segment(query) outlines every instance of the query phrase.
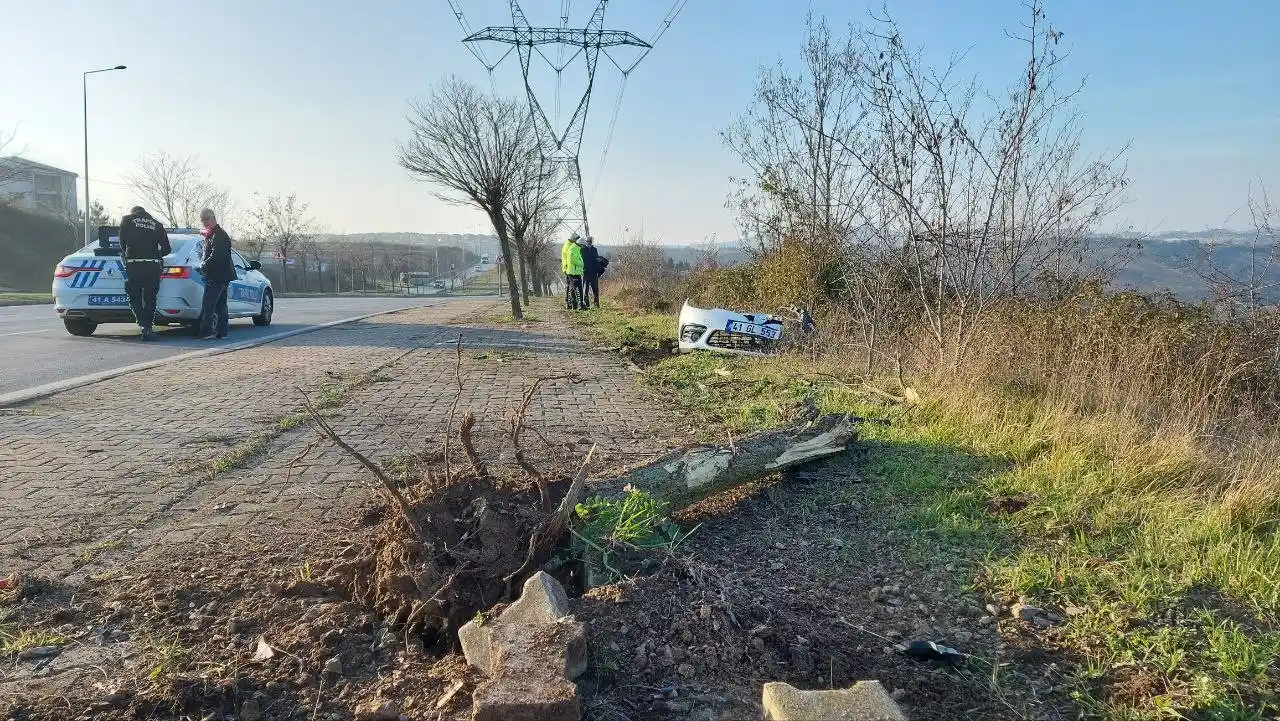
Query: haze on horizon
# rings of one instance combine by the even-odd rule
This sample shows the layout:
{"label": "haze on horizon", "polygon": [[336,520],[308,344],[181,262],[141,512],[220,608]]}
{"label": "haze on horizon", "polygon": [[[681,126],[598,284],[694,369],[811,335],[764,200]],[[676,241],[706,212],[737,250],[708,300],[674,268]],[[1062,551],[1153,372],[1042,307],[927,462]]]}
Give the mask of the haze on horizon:
{"label": "haze on horizon", "polygon": [[[124,180],[144,154],[194,155],[244,206],[254,194],[296,193],[329,232],[490,233],[479,212],[438,202],[395,163],[395,146],[407,135],[406,104],[452,73],[489,88],[487,72],[460,42],[463,33],[445,1],[385,0],[373,12],[337,1],[154,0],[7,2],[0,7],[7,48],[0,60],[0,130],[17,129],[17,145],[29,159],[83,173],[80,72],[125,63],[129,70],[89,77],[90,170],[93,196],[116,214],[134,202]],[[1129,143],[1130,202],[1109,224],[1155,232],[1246,226],[1249,189],[1263,182],[1280,194],[1280,51],[1272,32],[1280,23],[1280,3],[1134,0],[1119,8],[1102,0],[1048,1],[1050,22],[1065,32],[1065,78],[1088,78],[1079,99],[1089,154],[1117,150]],[[692,0],[627,82],[605,162],[600,163],[621,79],[615,67],[601,61],[582,156],[594,234],[613,243],[627,229],[670,244],[737,238],[733,212],[726,207],[729,179],[744,172],[718,135],[749,105],[758,69],[779,60],[794,66],[803,34],[806,8],[791,2]],[[911,0],[892,7],[910,43],[938,60],[964,52],[964,72],[999,90],[1017,77],[1022,49],[1005,35],[1025,14],[1021,0],[993,0],[981,4],[936,0]],[[670,6],[667,1],[613,0],[605,24],[649,38]],[[813,0],[808,7],[836,27],[866,20],[868,5],[837,0]],[[510,24],[507,3],[497,0],[458,0],[472,27]],[[496,69],[492,84],[501,94],[524,95],[514,55]],[[557,25],[561,2],[526,0],[522,5],[533,24]],[[575,104],[583,82],[566,71],[560,95],[562,105]],[[594,3],[573,2],[571,25],[583,25]],[[554,98],[554,76],[539,77],[539,94]]]}

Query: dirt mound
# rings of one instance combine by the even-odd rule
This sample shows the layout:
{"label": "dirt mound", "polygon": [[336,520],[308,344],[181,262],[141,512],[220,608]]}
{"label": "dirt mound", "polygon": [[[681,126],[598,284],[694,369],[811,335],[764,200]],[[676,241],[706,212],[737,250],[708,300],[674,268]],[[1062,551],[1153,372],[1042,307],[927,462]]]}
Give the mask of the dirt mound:
{"label": "dirt mound", "polygon": [[426,647],[440,653],[453,649],[459,627],[497,603],[511,600],[512,586],[524,581],[517,574],[526,564],[530,539],[547,517],[538,488],[531,484],[516,489],[488,477],[466,474],[440,484],[425,482],[404,491],[405,499],[414,515],[424,521],[419,529],[407,515],[392,508],[386,509],[368,548],[350,550],[330,568],[326,581],[344,589],[348,597],[406,632],[419,635]]}

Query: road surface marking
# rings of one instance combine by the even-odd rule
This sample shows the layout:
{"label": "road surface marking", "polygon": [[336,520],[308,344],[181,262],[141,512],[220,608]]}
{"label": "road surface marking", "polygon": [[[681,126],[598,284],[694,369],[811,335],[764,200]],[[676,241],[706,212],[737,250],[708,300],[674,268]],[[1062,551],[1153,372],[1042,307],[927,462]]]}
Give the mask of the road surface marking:
{"label": "road surface marking", "polygon": [[49,332],[54,329],[37,329],[39,330],[34,330],[14,332],[4,333],[0,333],[0,337],[9,336],[28,334],[41,333]]}

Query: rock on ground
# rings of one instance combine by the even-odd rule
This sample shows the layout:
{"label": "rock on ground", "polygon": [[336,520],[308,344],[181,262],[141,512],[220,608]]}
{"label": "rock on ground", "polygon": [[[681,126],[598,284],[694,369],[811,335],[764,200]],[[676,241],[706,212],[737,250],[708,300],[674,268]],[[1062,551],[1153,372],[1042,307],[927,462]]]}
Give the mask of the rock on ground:
{"label": "rock on ground", "polygon": [[469,622],[458,633],[467,662],[490,677],[478,686],[473,694],[474,720],[480,721],[485,719],[519,721],[577,721],[581,716],[580,700],[573,679],[585,672],[587,660],[585,627],[570,616],[567,595],[558,582],[541,571],[526,580],[519,600],[501,612],[496,618]]}
{"label": "rock on ground", "polygon": [[765,684],[763,690],[763,704],[766,721],[907,721],[902,711],[878,681],[860,681],[848,689],[809,691],[799,690],[786,683],[775,682]]}

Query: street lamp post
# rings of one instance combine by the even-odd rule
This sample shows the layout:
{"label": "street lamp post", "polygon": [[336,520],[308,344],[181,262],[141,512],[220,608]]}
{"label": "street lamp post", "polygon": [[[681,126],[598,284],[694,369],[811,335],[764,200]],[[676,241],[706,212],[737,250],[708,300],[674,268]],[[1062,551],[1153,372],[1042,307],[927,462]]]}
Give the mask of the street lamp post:
{"label": "street lamp post", "polygon": [[85,241],[86,245],[92,242],[92,237],[90,232],[91,214],[91,207],[89,173],[89,163],[87,113],[87,75],[92,74],[126,69],[126,65],[117,65],[117,66],[90,71],[85,71],[82,75],[82,87],[84,122],[84,174],[85,202],[84,215]]}

